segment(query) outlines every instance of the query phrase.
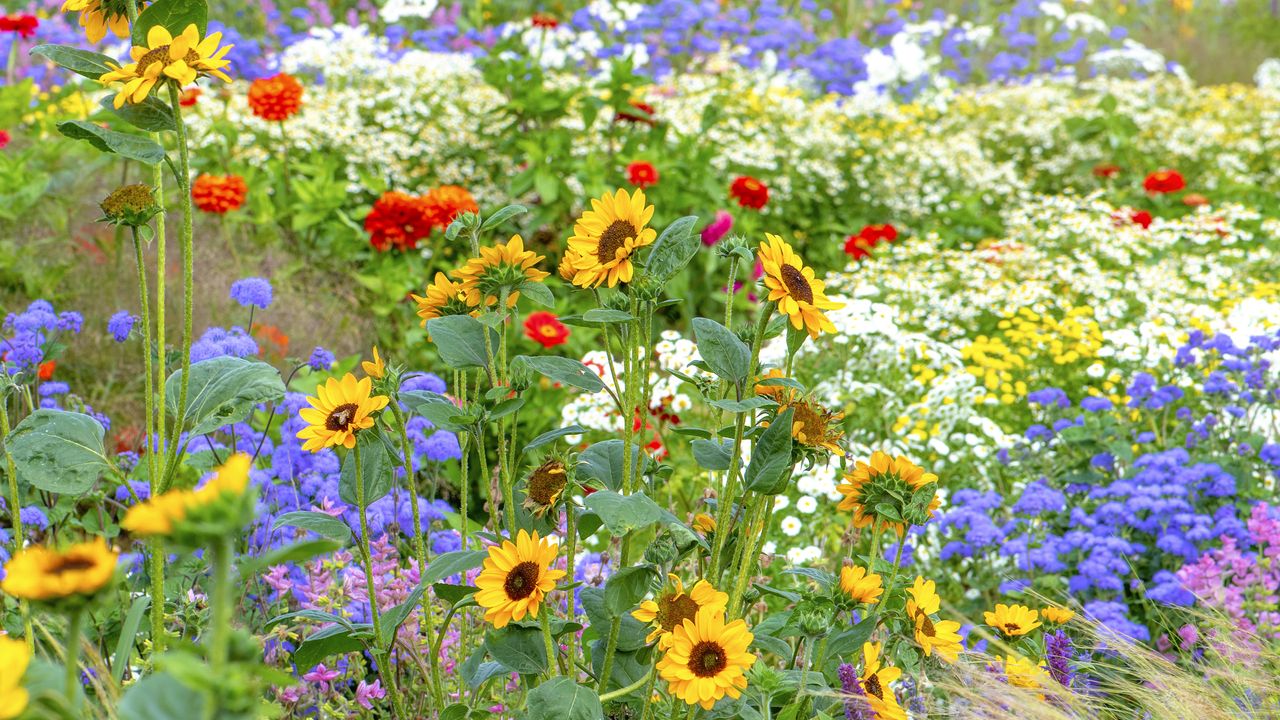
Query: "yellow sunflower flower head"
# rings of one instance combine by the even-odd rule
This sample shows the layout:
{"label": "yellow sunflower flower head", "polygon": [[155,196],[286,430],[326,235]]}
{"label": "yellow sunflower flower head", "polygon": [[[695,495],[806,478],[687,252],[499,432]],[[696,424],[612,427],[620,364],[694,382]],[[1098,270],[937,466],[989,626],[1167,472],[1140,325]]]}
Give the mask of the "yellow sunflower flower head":
{"label": "yellow sunflower flower head", "polygon": [[92,598],[113,579],[119,555],[108,547],[105,540],[100,537],[94,540],[74,545],[62,551],[42,546],[32,546],[20,550],[6,563],[4,580],[0,584],[0,590],[19,599],[53,604],[82,603]]}
{"label": "yellow sunflower flower head", "polygon": [[699,513],[694,516],[692,525],[695,530],[704,536],[715,532],[717,526],[716,519],[705,513]]}
{"label": "yellow sunflower flower head", "polygon": [[936,585],[934,581],[918,576],[911,587],[906,590],[909,596],[906,606],[906,610],[909,617],[913,617],[919,614],[931,615],[938,612],[940,608],[940,598],[936,592]]}
{"label": "yellow sunflower flower head", "polygon": [[1051,605],[1040,610],[1040,614],[1046,621],[1056,624],[1065,624],[1075,617],[1074,611],[1066,608]]}
{"label": "yellow sunflower flower head", "polygon": [[894,457],[877,450],[867,462],[858,461],[853,471],[843,476],[844,482],[836,488],[844,496],[837,509],[853,511],[853,524],[860,529],[878,523],[892,529],[901,537],[909,525],[924,525],[942,503],[936,492],[938,478],[903,456]]}
{"label": "yellow sunflower flower head", "polygon": [[661,678],[666,680],[670,693],[690,705],[698,705],[709,711],[718,700],[726,696],[737,700],[748,683],[745,672],[750,669],[757,659],[748,649],[754,637],[748,630],[744,619],[738,619],[726,624],[723,610],[706,608],[699,611],[693,619],[685,619],[673,629],[670,641],[656,667]]}
{"label": "yellow sunflower flower head", "polygon": [[866,568],[858,566],[844,566],[841,571],[840,578],[840,589],[856,603],[872,603],[878,600],[883,592],[882,579],[880,575],[868,572]]}
{"label": "yellow sunflower flower head", "polygon": [[764,272],[762,280],[768,292],[767,300],[777,303],[778,310],[790,319],[791,325],[797,330],[803,330],[813,339],[820,333],[834,333],[836,328],[823,311],[843,308],[843,304],[828,299],[825,293],[825,284],[815,277],[814,270],[805,264],[792,248],[777,235],[766,234],[766,242],[758,248],[758,256]]}
{"label": "yellow sunflower flower head", "polygon": [[233,455],[201,486],[194,490],[174,489],[131,507],[121,522],[121,527],[135,536],[143,537],[156,535],[175,538],[182,544],[193,547],[201,547],[209,541],[241,529],[252,517],[254,499],[249,490],[250,456],[244,452]]}
{"label": "yellow sunflower flower head", "polygon": [[477,603],[485,609],[484,619],[500,629],[509,624],[512,620],[521,621],[527,616],[537,618],[542,601],[555,587],[556,581],[565,575],[565,571],[551,568],[559,549],[557,544],[521,529],[514,543],[508,540],[488,548],[488,555],[476,580],[478,591],[475,596]]}
{"label": "yellow sunflower flower head", "polygon": [[562,277],[567,276],[566,264],[571,270],[573,284],[582,287],[616,286],[619,282],[631,283],[634,273],[634,255],[641,248],[653,243],[657,236],[656,230],[647,226],[654,214],[654,206],[645,204],[644,190],[636,189],[633,194],[619,188],[614,194],[607,193],[591,202],[591,209],[584,212],[575,224],[572,236],[568,237],[566,254],[560,270]]}
{"label": "yellow sunflower flower head", "polygon": [[375,344],[372,349],[373,361],[362,361],[362,370],[371,378],[380,380],[385,377],[386,371],[385,361],[381,357],[378,349]]}
{"label": "yellow sunflower flower head", "polygon": [[758,378],[754,387],[754,391],[757,396],[768,397],[779,403],[786,401],[794,392],[794,388],[773,381],[785,380],[787,376],[781,368],[772,368]]}
{"label": "yellow sunflower flower head", "polygon": [[25,709],[29,701],[29,693],[21,683],[32,656],[30,649],[25,641],[0,634],[0,719],[5,720],[18,717]]}
{"label": "yellow sunflower flower head", "polygon": [[907,715],[898,702],[890,684],[898,680],[902,671],[897,667],[882,666],[880,656],[883,643],[866,642],[863,646],[863,671],[859,680],[867,702],[877,720],[907,720]]}
{"label": "yellow sunflower flower head", "polygon": [[940,599],[936,592],[934,582],[918,576],[913,585],[907,589],[908,598],[906,608],[908,620],[912,622],[916,640],[927,657],[936,654],[945,661],[954,663],[963,649],[959,632],[960,622],[938,619],[932,616],[940,609]]}
{"label": "yellow sunflower flower head", "polygon": [[390,400],[386,395],[372,395],[372,381],[367,377],[357,381],[353,374],[347,373],[342,379],[328,378],[325,383],[317,387],[316,396],[307,398],[311,408],[302,408],[298,414],[309,424],[297,433],[297,437],[304,440],[303,449],[316,452],[330,446],[342,446],[348,449],[355,448],[356,432],[372,428],[375,422],[375,414],[385,408]]}
{"label": "yellow sunflower flower head", "polygon": [[454,282],[442,272],[437,272],[432,283],[426,286],[423,296],[411,295],[411,299],[417,304],[417,315],[421,320],[421,326],[426,327],[427,321],[434,318],[455,315],[474,314],[474,309],[468,306],[462,284]]}
{"label": "yellow sunflower flower head", "polygon": [[1043,662],[1037,664],[1026,658],[1014,655],[1006,655],[1002,661],[1004,674],[1007,681],[1012,686],[1034,690],[1042,688],[1050,678]]}
{"label": "yellow sunflower flower head", "polygon": [[814,450],[825,450],[843,458],[845,452],[838,443],[843,440],[843,429],[840,424],[844,416],[842,412],[831,411],[809,398],[794,395],[778,407],[779,414],[789,408],[793,410],[792,419],[792,437],[801,445]]}
{"label": "yellow sunflower flower head", "polygon": [[190,24],[175,38],[164,26],[156,25],[148,30],[146,47],[136,46],[131,49],[132,62],[121,66],[111,63],[112,70],[98,78],[105,85],[123,83],[114,100],[114,107],[121,108],[125,103],[142,103],[157,84],[166,82],[175,83],[178,88],[193,84],[199,77],[215,77],[229,83],[231,78],[222,70],[231,63],[223,58],[233,46],[220,46],[221,32],[215,32],[202,40],[196,24]]}
{"label": "yellow sunflower flower head", "polygon": [[[85,29],[86,37],[90,43],[98,43],[105,37],[108,30],[118,38],[125,39],[129,37],[130,31],[126,4],[121,0],[66,0],[60,8],[60,12],[79,12],[78,22],[80,26]],[[139,1],[136,8],[141,11],[146,3]]]}
{"label": "yellow sunflower flower head", "polygon": [[1007,605],[1002,603],[996,605],[995,610],[984,613],[984,619],[986,623],[996,629],[1006,637],[1015,637],[1027,634],[1042,625],[1038,618],[1039,613],[1035,610],[1023,605]]}
{"label": "yellow sunflower flower head", "polygon": [[636,619],[653,627],[645,642],[660,641],[660,647],[669,647],[674,630],[686,620],[694,620],[701,610],[708,609],[724,615],[729,600],[727,594],[716,590],[707,580],[699,580],[687,595],[681,580],[673,574],[669,574],[670,589],[654,599],[644,601],[631,615]]}
{"label": "yellow sunflower flower head", "polygon": [[508,242],[480,249],[480,256],[468,259],[464,266],[453,271],[453,276],[462,287],[462,295],[469,308],[490,307],[496,305],[504,291],[507,297],[507,307],[514,307],[520,296],[520,287],[526,283],[539,283],[550,274],[536,267],[545,257],[525,249],[522,237],[518,234],[512,236]]}

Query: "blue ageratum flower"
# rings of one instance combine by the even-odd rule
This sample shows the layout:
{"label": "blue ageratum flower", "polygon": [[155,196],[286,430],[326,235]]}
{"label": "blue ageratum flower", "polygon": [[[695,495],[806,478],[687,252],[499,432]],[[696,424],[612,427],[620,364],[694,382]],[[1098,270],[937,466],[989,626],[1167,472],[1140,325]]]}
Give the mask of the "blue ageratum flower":
{"label": "blue ageratum flower", "polygon": [[314,349],[308,360],[308,366],[313,370],[321,372],[331,369],[336,360],[334,354],[323,347],[317,346]]}
{"label": "blue ageratum flower", "polygon": [[117,343],[122,343],[128,340],[138,317],[126,311],[120,311],[115,313],[108,319],[107,328],[108,331]]}
{"label": "blue ageratum flower", "polygon": [[273,299],[273,290],[271,284],[265,278],[252,277],[239,280],[233,283],[230,290],[230,298],[244,307],[255,307],[261,309],[269,307]]}

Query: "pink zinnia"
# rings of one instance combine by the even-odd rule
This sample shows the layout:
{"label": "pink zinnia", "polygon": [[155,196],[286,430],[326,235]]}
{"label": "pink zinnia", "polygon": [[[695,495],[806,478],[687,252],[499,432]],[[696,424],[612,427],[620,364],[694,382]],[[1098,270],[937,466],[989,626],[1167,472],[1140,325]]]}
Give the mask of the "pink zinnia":
{"label": "pink zinnia", "polygon": [[709,246],[715,245],[727,235],[733,224],[733,218],[731,214],[724,210],[717,210],[714,218],[701,232],[701,237],[704,245]]}

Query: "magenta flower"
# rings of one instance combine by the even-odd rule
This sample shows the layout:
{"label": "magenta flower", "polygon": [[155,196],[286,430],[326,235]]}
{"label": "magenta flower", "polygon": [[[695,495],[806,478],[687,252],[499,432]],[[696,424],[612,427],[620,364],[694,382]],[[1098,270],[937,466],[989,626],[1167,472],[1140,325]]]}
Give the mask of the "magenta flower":
{"label": "magenta flower", "polygon": [[318,664],[310,671],[302,676],[302,679],[308,682],[316,684],[322,692],[328,692],[330,682],[342,675],[338,670],[330,670],[323,664]]}
{"label": "magenta flower", "polygon": [[724,210],[717,210],[714,218],[701,232],[701,239],[705,246],[712,246],[718,243],[731,230],[733,223],[733,218],[731,214]]}
{"label": "magenta flower", "polygon": [[384,698],[387,694],[380,684],[380,680],[376,680],[370,684],[363,681],[359,682],[356,691],[355,699],[358,704],[366,710],[371,710],[373,701]]}

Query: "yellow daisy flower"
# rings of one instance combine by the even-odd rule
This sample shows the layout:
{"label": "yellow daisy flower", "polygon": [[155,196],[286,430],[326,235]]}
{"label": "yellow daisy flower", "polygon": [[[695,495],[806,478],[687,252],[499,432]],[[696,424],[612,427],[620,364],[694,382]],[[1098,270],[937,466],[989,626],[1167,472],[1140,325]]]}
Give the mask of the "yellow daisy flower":
{"label": "yellow daisy flower", "polygon": [[717,526],[715,519],[709,515],[704,513],[699,513],[694,516],[692,525],[695,530],[704,535],[707,535],[715,531]]}
{"label": "yellow daisy flower", "polygon": [[453,275],[462,287],[462,295],[470,308],[495,306],[504,287],[508,292],[507,307],[514,307],[520,296],[519,286],[525,282],[540,282],[550,274],[534,267],[545,258],[524,248],[522,236],[516,234],[506,243],[480,249],[480,257],[469,258],[464,266],[453,271]]}
{"label": "yellow daisy flower", "polygon": [[1039,612],[1024,605],[1013,605],[997,604],[993,613],[989,611],[984,613],[984,619],[987,624],[995,628],[1007,637],[1014,637],[1024,635],[1043,625],[1038,619]]}
{"label": "yellow daisy flower", "polygon": [[31,659],[31,653],[25,641],[0,634],[0,720],[10,720],[22,714],[29,702],[29,693],[22,685],[22,680]]}
{"label": "yellow daisy flower", "polygon": [[439,317],[467,314],[474,312],[467,305],[463,286],[450,280],[443,272],[436,272],[433,283],[426,286],[423,296],[410,294],[411,299],[417,304],[417,316],[421,318],[421,326],[425,327],[428,320]]}
{"label": "yellow daisy flower", "polygon": [[243,495],[248,488],[251,457],[245,453],[237,453],[229,458],[203,486],[195,490],[177,489],[166,492],[130,508],[121,522],[122,528],[137,536],[166,535],[172,534],[176,525],[186,518],[191,510],[214,502],[226,494]]}
{"label": "yellow daisy flower", "polygon": [[723,610],[708,608],[699,611],[693,619],[686,618],[674,628],[668,648],[656,667],[660,675],[668,684],[669,691],[690,705],[698,705],[709,711],[725,695],[736,700],[747,686],[746,672],[758,658],[747,650],[754,637],[742,619],[725,624]]}
{"label": "yellow daisy flower", "polygon": [[573,234],[567,241],[568,248],[565,259],[573,271],[572,283],[581,287],[615,286],[620,282],[631,282],[634,273],[633,256],[639,248],[652,244],[657,238],[656,230],[647,227],[654,213],[654,206],[645,204],[644,190],[636,189],[632,195],[622,188],[612,194],[606,193],[600,198],[591,200],[592,208],[584,212],[575,224]]}
{"label": "yellow daisy flower", "polygon": [[825,294],[825,284],[816,278],[813,269],[805,265],[800,257],[779,236],[766,233],[766,243],[758,247],[758,255],[764,272],[763,281],[769,292],[767,299],[776,303],[779,311],[790,318],[792,326],[798,330],[804,330],[814,339],[821,332],[834,333],[836,328],[823,311],[842,308],[843,304],[829,300]]}
{"label": "yellow daisy flower", "polygon": [[[897,482],[912,492],[938,482],[938,476],[926,472],[904,456],[893,457],[881,451],[875,451],[868,462],[858,461],[853,472],[843,475],[845,482],[837,486],[837,490],[845,496],[837,507],[841,510],[850,510],[854,512],[853,523],[856,527],[863,528],[869,526],[879,518],[875,510],[875,503],[869,497],[878,482]],[[905,533],[905,525],[900,522],[885,520],[884,524],[892,529],[900,536]],[[928,508],[929,517],[940,506],[941,502],[936,493]]]}
{"label": "yellow daisy flower", "polygon": [[372,349],[373,361],[362,361],[362,369],[370,378],[381,379],[385,376],[385,362],[380,356],[377,346],[375,345]]}
{"label": "yellow daisy flower", "polygon": [[312,407],[300,409],[299,415],[309,424],[297,433],[297,437],[304,440],[303,449],[315,452],[327,447],[340,445],[349,449],[354,448],[358,431],[374,427],[374,414],[385,408],[389,401],[388,396],[373,396],[371,379],[367,377],[357,381],[352,373],[348,373],[340,380],[332,377],[316,388],[317,396],[306,398]]}
{"label": "yellow daisy flower", "polygon": [[874,603],[883,593],[882,579],[880,575],[868,572],[864,567],[845,566],[841,569],[840,582],[841,590],[856,602],[863,603]]}
{"label": "yellow daisy flower", "polygon": [[118,555],[108,547],[105,540],[100,537],[91,541],[74,545],[63,552],[41,546],[33,546],[17,551],[5,566],[5,578],[0,584],[0,590],[17,598],[35,601],[53,600],[74,595],[92,595],[109,583],[114,576]]}
{"label": "yellow daisy flower", "polygon": [[223,59],[233,46],[219,47],[222,33],[216,32],[201,40],[196,24],[190,24],[175,38],[163,26],[153,26],[147,33],[147,47],[135,46],[131,51],[132,62],[123,66],[111,63],[112,71],[101,75],[100,80],[103,84],[124,83],[114,99],[114,106],[120,109],[126,102],[139,103],[144,101],[154,87],[167,79],[177,83],[181,87],[195,82],[199,77],[212,76],[230,83],[230,77],[222,70],[230,64],[228,60]]}
{"label": "yellow daisy flower", "polygon": [[882,643],[867,642],[863,645],[864,667],[860,681],[868,704],[878,720],[907,720],[907,715],[899,704],[893,691],[889,686],[901,676],[900,668],[881,665],[880,658]]}
{"label": "yellow daisy flower", "polygon": [[650,643],[661,639],[660,647],[668,647],[675,629],[686,620],[694,620],[700,611],[706,609],[723,614],[727,608],[728,594],[716,590],[707,580],[699,580],[687,595],[681,581],[675,574],[668,574],[673,589],[652,600],[647,600],[631,613],[633,617],[641,622],[651,624],[652,630],[645,640]]}
{"label": "yellow daisy flower", "polygon": [[1056,606],[1049,606],[1040,610],[1040,615],[1047,621],[1056,624],[1065,624],[1074,618],[1075,614],[1072,610]]}
{"label": "yellow daisy flower", "polygon": [[1010,655],[1003,658],[1003,670],[1010,685],[1017,687],[1035,690],[1041,688],[1049,678],[1043,662],[1037,664],[1021,656]]}
{"label": "yellow daisy flower", "polygon": [[906,605],[906,610],[909,617],[913,617],[918,614],[924,614],[929,615],[938,612],[940,608],[940,598],[935,591],[936,585],[933,580],[926,580],[922,577],[918,576],[911,587],[906,591],[910,596]]}
{"label": "yellow daisy flower", "polygon": [[502,544],[489,547],[482,571],[476,579],[476,585],[479,589],[475,596],[477,603],[486,610],[484,618],[498,629],[503,628],[513,620],[519,621],[528,616],[537,618],[540,606],[546,594],[554,590],[556,581],[565,575],[565,571],[550,568],[558,551],[558,545],[543,538],[535,532],[531,535],[522,529],[518,533],[515,544],[505,539]]}
{"label": "yellow daisy flower", "polygon": [[[98,43],[104,38],[108,30],[118,38],[125,39],[130,35],[128,16],[122,3],[113,3],[106,0],[66,0],[60,8],[60,12],[79,12],[78,22],[80,26],[85,29],[86,37],[90,43]],[[142,11],[144,3],[139,0],[137,10]]]}
{"label": "yellow daisy flower", "polygon": [[959,622],[946,620],[936,620],[924,613],[915,613],[914,618],[914,633],[916,640],[923,650],[927,657],[936,652],[940,657],[948,662],[954,663],[963,649],[960,636],[958,632],[961,626]]}

